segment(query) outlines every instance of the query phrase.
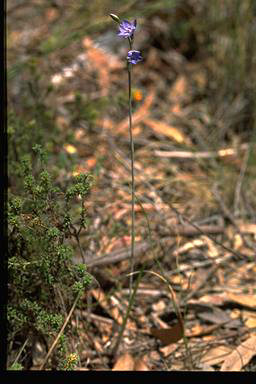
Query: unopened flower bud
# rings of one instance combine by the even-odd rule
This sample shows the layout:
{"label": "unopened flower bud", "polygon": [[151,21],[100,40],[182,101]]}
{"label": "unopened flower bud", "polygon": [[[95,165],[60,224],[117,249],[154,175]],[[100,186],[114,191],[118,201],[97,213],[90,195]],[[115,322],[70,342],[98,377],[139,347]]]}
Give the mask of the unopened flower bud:
{"label": "unopened flower bud", "polygon": [[108,15],[112,18],[112,19],[118,23],[120,23],[120,21],[121,21],[117,15],[111,13],[111,14]]}

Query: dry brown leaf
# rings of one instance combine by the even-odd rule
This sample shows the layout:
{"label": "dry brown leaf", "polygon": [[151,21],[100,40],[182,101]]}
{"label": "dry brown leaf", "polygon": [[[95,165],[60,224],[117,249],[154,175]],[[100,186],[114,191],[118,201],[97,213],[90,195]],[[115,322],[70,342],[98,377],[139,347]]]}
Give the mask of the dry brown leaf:
{"label": "dry brown leaf", "polygon": [[255,234],[256,234],[256,224],[248,223],[241,223],[239,226],[239,228],[242,233]]}
{"label": "dry brown leaf", "polygon": [[110,85],[110,71],[114,69],[119,69],[123,67],[123,65],[118,59],[118,58],[111,54],[111,55],[106,52],[102,49],[98,47],[94,44],[93,40],[88,37],[83,39],[83,44],[86,50],[87,57],[89,61],[98,72],[99,74],[99,83],[101,90],[101,95],[106,95],[109,89]]}
{"label": "dry brown leaf", "polygon": [[133,126],[133,136],[136,137],[140,135],[142,131],[142,127],[139,125],[135,125],[137,126]]}
{"label": "dry brown leaf", "polygon": [[156,328],[151,328],[150,330],[153,336],[154,336],[162,341],[162,342],[165,346],[170,344],[175,343],[180,340],[183,336],[183,329],[180,324],[181,323],[178,323],[172,327],[168,328],[164,328],[160,329]]}
{"label": "dry brown leaf", "polygon": [[159,317],[157,313],[153,312],[152,312],[151,316],[154,321],[154,323],[162,329],[169,329],[169,325]]}
{"label": "dry brown leaf", "polygon": [[213,305],[220,306],[224,305],[227,301],[226,291],[225,293],[219,294],[206,295],[200,298],[199,301],[205,303],[211,304]]}
{"label": "dry brown leaf", "polygon": [[134,367],[135,372],[136,371],[149,371],[149,369],[145,362],[144,363],[143,359],[136,359]]}
{"label": "dry brown leaf", "polygon": [[[103,291],[104,290],[98,289],[94,289],[89,292],[92,294],[95,299],[101,306],[117,323],[121,325],[123,322],[123,316],[120,310],[120,301],[114,296],[107,297]],[[132,320],[128,319],[126,326],[127,329],[132,330],[137,330],[137,328],[135,324]],[[119,269],[119,274],[120,272],[120,267]]]}
{"label": "dry brown leaf", "polygon": [[118,57],[112,54],[110,54],[106,52],[95,44],[92,39],[91,40],[88,36],[83,40],[83,44],[87,51],[86,50],[87,55],[89,52],[89,58],[97,67],[101,67],[102,68],[107,67],[111,70],[113,70],[122,69],[124,64],[122,62]]}
{"label": "dry brown leaf", "polygon": [[160,348],[160,352],[162,353],[164,357],[166,357],[170,355],[172,353],[178,348],[178,344],[173,344],[171,345],[170,345]]}
{"label": "dry brown leaf", "polygon": [[251,359],[255,354],[256,356],[256,336],[254,335],[248,339],[238,346],[225,360],[221,367],[220,371],[240,371]]}
{"label": "dry brown leaf", "polygon": [[195,325],[191,327],[188,330],[187,328],[185,333],[187,337],[189,337],[201,335],[201,333],[202,333],[204,329],[202,325],[198,324],[195,324]]}
{"label": "dry brown leaf", "polygon": [[[103,127],[103,129],[112,130],[116,131],[116,128],[118,124],[114,122],[109,118],[106,117],[102,119],[100,118],[96,120],[96,124],[99,126]],[[133,136],[135,137],[141,134],[142,130],[142,127],[139,125],[133,125]],[[127,132],[126,132],[127,134],[129,133]]]}
{"label": "dry brown leaf", "polygon": [[135,362],[132,356],[131,356],[128,352],[123,355],[119,357],[114,366],[112,370],[115,371],[133,371],[134,369]]}
{"label": "dry brown leaf", "polygon": [[[114,214],[114,218],[118,220],[119,220],[124,216],[128,214],[130,214],[130,209],[131,209],[129,205],[127,204],[122,204],[126,206],[125,207],[121,209],[120,209],[115,213]],[[155,209],[154,208],[152,204],[143,203],[143,211],[142,208],[140,205],[135,205],[135,212],[147,211],[151,211]]]}
{"label": "dry brown leaf", "polygon": [[224,361],[227,356],[228,355],[232,352],[232,348],[227,346],[217,346],[219,347],[215,347],[206,352],[206,354],[201,358],[200,362],[205,363],[206,363],[211,366],[212,365],[216,365]]}
{"label": "dry brown leaf", "polygon": [[172,370],[175,371],[180,371],[184,370],[184,362],[180,361],[177,361],[177,360],[173,362],[171,366]]}
{"label": "dry brown leaf", "polygon": [[124,247],[128,247],[129,246],[131,241],[130,236],[121,236],[123,237],[115,238],[115,237],[111,239],[110,243],[108,245],[105,249],[105,253],[108,253],[118,249],[120,249]]}
{"label": "dry brown leaf", "polygon": [[173,253],[174,256],[178,256],[183,254],[191,250],[191,249],[203,247],[205,244],[204,240],[201,238],[199,239],[195,239],[186,243],[175,250]]}
{"label": "dry brown leaf", "polygon": [[103,129],[112,130],[114,128],[115,124],[110,118],[106,117],[105,116],[102,120],[101,118],[96,120],[96,124],[103,127]]}
{"label": "dry brown leaf", "polygon": [[211,335],[216,329],[217,329],[222,325],[220,324],[215,324],[208,326],[204,326],[198,325],[194,326],[191,330],[187,329],[186,332],[186,336],[190,338],[194,337],[205,336],[206,336],[210,335],[210,339],[215,337]]}
{"label": "dry brown leaf", "polygon": [[239,309],[235,308],[236,309],[231,310],[230,315],[231,318],[233,319],[237,319],[241,318],[241,311]]}
{"label": "dry brown leaf", "polygon": [[243,246],[243,239],[241,235],[240,234],[236,234],[234,235],[233,246],[234,250],[238,250],[242,248],[241,247]]}
{"label": "dry brown leaf", "polygon": [[227,293],[227,299],[235,302],[241,305],[249,307],[255,309],[256,307],[256,295],[246,294],[241,294]]}
{"label": "dry brown leaf", "polygon": [[104,349],[100,342],[98,342],[100,341],[94,338],[92,338],[93,340],[94,346],[97,352],[102,353],[100,354],[104,353]]}
{"label": "dry brown leaf", "polygon": [[163,313],[163,312],[166,308],[166,304],[164,300],[158,300],[157,302],[152,305],[153,310],[159,314],[160,312],[160,314]]}
{"label": "dry brown leaf", "polygon": [[116,320],[118,324],[122,324],[122,316],[119,311],[118,307],[116,306],[113,307],[109,302],[108,298],[107,297],[101,289],[96,289],[89,291],[98,302],[101,306],[112,318]]}
{"label": "dry brown leaf", "polygon": [[[219,306],[223,305],[227,300],[226,293],[222,293],[224,294],[219,294],[205,295],[199,298],[196,302],[199,303],[205,303],[214,305]],[[192,300],[189,300],[189,303],[194,303],[194,302],[193,298]]]}
{"label": "dry brown leaf", "polygon": [[214,324],[222,324],[231,321],[231,318],[227,312],[218,308],[219,307],[213,307],[212,310],[203,312],[202,313],[198,313],[198,317],[201,319],[205,320]]}
{"label": "dry brown leaf", "polygon": [[245,325],[249,328],[256,328],[256,318],[248,318],[245,323]]}
{"label": "dry brown leaf", "polygon": [[[119,238],[112,238],[110,242],[107,246],[104,251],[104,253],[108,253],[119,250],[122,251],[124,250],[122,249],[129,247],[131,244],[131,237],[129,236],[123,236]],[[136,244],[140,242],[141,240],[141,236],[135,236],[135,240]]]}
{"label": "dry brown leaf", "polygon": [[249,328],[256,328],[256,313],[251,311],[245,311],[245,310],[240,313],[240,314],[242,317],[244,324]]}
{"label": "dry brown leaf", "polygon": [[183,134],[177,127],[171,126],[164,122],[159,121],[151,119],[144,119],[144,123],[156,132],[164,135],[174,140],[179,143],[191,144],[191,143],[190,139]]}
{"label": "dry brown leaf", "polygon": [[186,77],[184,75],[180,75],[174,83],[171,88],[169,93],[169,97],[170,101],[175,102],[183,101],[184,98],[187,98],[187,95],[188,85]]}
{"label": "dry brown leaf", "polygon": [[206,236],[202,236],[202,240],[203,238],[206,243],[207,243],[208,249],[207,253],[209,257],[215,258],[219,256],[219,252],[213,241],[208,237]]}
{"label": "dry brown leaf", "polygon": [[186,280],[188,279],[180,274],[176,274],[178,275],[171,275],[169,278],[172,284],[180,285],[184,282],[185,278]]}
{"label": "dry brown leaf", "polygon": [[154,350],[152,351],[148,354],[148,357],[149,361],[155,361],[159,362],[159,361],[161,358],[160,353],[159,355],[158,351]]}

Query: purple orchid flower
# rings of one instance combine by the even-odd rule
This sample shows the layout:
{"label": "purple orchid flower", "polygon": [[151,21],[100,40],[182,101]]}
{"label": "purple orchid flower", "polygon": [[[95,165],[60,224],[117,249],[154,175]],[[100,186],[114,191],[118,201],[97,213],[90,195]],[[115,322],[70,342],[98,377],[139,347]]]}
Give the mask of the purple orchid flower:
{"label": "purple orchid flower", "polygon": [[137,22],[136,20],[129,22],[128,20],[124,20],[120,22],[119,27],[119,31],[118,36],[126,38],[132,38],[136,28]]}
{"label": "purple orchid flower", "polygon": [[143,59],[142,58],[140,51],[134,50],[130,50],[128,53],[127,59],[129,63],[134,64],[136,64]]}

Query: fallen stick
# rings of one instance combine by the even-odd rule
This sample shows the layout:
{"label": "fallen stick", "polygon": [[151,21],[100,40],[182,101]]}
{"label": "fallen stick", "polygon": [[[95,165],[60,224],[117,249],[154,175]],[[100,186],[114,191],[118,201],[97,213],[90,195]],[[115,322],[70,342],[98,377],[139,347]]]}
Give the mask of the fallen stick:
{"label": "fallen stick", "polygon": [[[80,260],[82,259],[74,256],[73,261],[76,264],[80,263],[84,263],[89,267],[93,267],[101,265],[106,265],[119,262],[128,259],[130,256],[130,247],[125,247],[127,248],[121,248],[120,250],[109,253],[96,257],[91,258],[85,257],[84,261]],[[146,242],[143,242],[136,245],[135,248],[134,256],[137,257],[144,253],[150,248],[150,244]]]}
{"label": "fallen stick", "polygon": [[200,230],[190,225],[176,225],[172,228],[171,228],[160,226],[159,228],[164,231],[164,234],[171,236],[179,236],[177,235],[184,236],[188,236],[201,235],[203,231],[206,234],[219,234],[224,233],[225,229],[226,228],[222,225],[205,225],[199,226]]}
{"label": "fallen stick", "polygon": [[215,152],[207,151],[198,152],[184,151],[167,151],[155,150],[154,152],[155,156],[160,157],[171,158],[192,159],[192,160],[203,159],[217,158],[220,157],[220,158],[225,157],[238,155],[241,150],[243,151],[249,148],[247,143],[241,145],[238,149],[231,148],[221,149]]}
{"label": "fallen stick", "polygon": [[[200,226],[199,229],[193,227],[189,225],[181,226],[183,225],[178,225],[173,228],[165,228],[165,234],[169,236],[162,238],[159,242],[163,244],[169,241],[175,236],[191,236],[204,234],[219,234],[224,232],[224,226],[220,225],[214,226],[207,226],[209,225]],[[76,264],[83,262],[89,267],[93,267],[101,265],[106,265],[116,263],[128,259],[130,254],[130,247],[125,247],[113,252],[105,254],[100,256],[94,257],[85,257],[82,262],[80,258],[76,257],[73,258],[73,262]],[[150,242],[144,242],[138,243],[135,247],[135,258],[140,256],[151,248]]]}

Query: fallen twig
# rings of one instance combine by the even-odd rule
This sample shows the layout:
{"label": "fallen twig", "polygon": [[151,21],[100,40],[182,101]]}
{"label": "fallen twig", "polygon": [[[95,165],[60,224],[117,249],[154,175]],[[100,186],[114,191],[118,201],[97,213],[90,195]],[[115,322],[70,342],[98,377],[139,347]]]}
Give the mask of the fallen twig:
{"label": "fallen twig", "polygon": [[204,159],[219,158],[238,155],[239,151],[243,151],[248,149],[248,143],[247,145],[246,143],[241,145],[238,149],[231,148],[221,149],[216,152],[206,151],[199,152],[183,151],[166,151],[156,150],[154,151],[154,155],[158,157],[173,158],[190,159],[195,160],[200,159]]}
{"label": "fallen twig", "polygon": [[179,236],[177,235],[184,236],[194,236],[200,234],[204,231],[204,234],[219,234],[224,233],[225,229],[223,225],[201,225],[196,228],[191,225],[175,225],[173,228],[160,226],[159,228],[164,230],[165,234],[167,234],[171,236]]}
{"label": "fallen twig", "polygon": [[67,325],[74,310],[76,306],[81,294],[80,295],[80,291],[77,295],[72,307],[62,327],[54,341],[49,350],[42,364],[39,369],[39,370],[43,370],[44,367],[48,359],[52,353],[56,346]]}

